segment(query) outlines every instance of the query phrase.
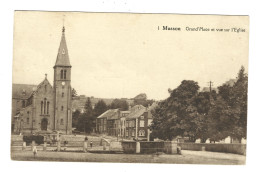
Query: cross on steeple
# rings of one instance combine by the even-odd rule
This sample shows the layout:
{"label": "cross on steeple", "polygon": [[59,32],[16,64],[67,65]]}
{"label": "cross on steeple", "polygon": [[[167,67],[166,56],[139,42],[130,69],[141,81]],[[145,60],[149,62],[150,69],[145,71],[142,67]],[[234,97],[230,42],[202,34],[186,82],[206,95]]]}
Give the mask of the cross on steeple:
{"label": "cross on steeple", "polygon": [[61,66],[65,67],[63,66],[71,67],[69,58],[68,51],[66,43],[65,34],[65,28],[63,25],[62,32],[61,40],[60,44],[57,57],[56,61],[55,66]]}
{"label": "cross on steeple", "polygon": [[65,15],[63,15],[63,20],[62,18],[63,22],[63,27],[62,31],[64,34],[65,30],[64,23],[65,19]]}

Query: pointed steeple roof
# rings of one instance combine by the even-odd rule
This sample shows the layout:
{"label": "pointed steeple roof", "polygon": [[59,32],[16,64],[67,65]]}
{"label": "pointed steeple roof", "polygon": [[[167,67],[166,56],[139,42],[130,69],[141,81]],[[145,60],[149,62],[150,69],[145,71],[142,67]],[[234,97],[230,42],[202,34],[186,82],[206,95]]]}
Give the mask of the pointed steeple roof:
{"label": "pointed steeple roof", "polygon": [[61,40],[60,44],[57,57],[56,62],[54,67],[58,66],[62,66],[71,67],[69,58],[68,51],[66,43],[65,34],[65,28],[63,25],[62,34]]}

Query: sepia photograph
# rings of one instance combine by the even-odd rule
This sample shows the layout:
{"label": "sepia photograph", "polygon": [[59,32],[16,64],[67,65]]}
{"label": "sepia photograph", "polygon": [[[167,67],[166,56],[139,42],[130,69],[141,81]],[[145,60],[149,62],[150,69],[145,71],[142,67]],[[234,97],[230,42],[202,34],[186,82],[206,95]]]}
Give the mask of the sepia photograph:
{"label": "sepia photograph", "polygon": [[11,142],[10,156],[13,161],[37,161],[133,163],[190,164],[228,165],[245,165],[247,150],[248,84],[249,28],[249,16],[243,15],[207,15],[123,13],[65,12],[43,11],[14,11],[12,86],[12,108],[10,116]]}

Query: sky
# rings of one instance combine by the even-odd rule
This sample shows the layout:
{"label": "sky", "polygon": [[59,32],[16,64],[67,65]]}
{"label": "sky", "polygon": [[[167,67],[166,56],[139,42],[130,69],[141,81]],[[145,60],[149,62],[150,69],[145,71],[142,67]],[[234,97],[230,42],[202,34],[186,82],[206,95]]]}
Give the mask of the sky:
{"label": "sky", "polygon": [[[13,83],[30,84],[39,84],[45,77],[45,72],[51,84],[53,84],[53,67],[55,63],[61,38],[63,24],[66,29],[65,34],[72,71],[71,86],[75,88],[78,94],[103,98],[132,98],[141,93],[146,93],[149,99],[163,100],[169,96],[168,88],[175,89],[184,80],[195,80],[201,88],[207,87],[209,81],[213,81],[213,87],[218,87],[230,79],[235,78],[242,65],[248,70],[248,16],[189,15],[157,14],[103,13],[63,12],[44,12],[16,11],[14,17],[14,39],[13,62]],[[225,29],[236,28],[243,28],[245,32],[186,31],[186,27],[193,28],[201,27],[208,28],[221,28]],[[180,27],[182,31],[162,30],[162,26],[175,27]]]}

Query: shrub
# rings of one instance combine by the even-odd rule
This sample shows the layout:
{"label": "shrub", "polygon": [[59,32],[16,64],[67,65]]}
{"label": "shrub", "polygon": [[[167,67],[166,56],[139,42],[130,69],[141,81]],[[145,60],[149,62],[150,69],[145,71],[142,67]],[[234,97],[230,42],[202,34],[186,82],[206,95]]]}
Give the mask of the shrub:
{"label": "shrub", "polygon": [[35,141],[35,143],[39,145],[39,144],[43,144],[44,142],[44,136],[38,135],[31,135],[27,136],[23,136],[23,141],[26,142],[27,145],[29,145],[33,142],[31,141]]}

